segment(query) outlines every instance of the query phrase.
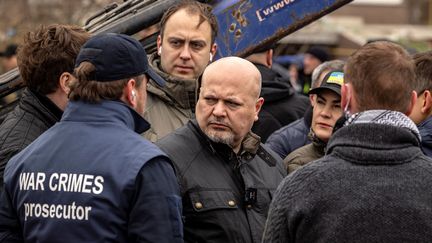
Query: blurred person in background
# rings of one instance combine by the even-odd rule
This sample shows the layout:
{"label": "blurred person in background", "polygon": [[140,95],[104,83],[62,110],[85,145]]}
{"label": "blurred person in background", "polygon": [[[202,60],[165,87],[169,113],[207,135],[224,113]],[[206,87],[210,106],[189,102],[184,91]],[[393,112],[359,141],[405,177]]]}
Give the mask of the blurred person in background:
{"label": "blurred person in background", "polygon": [[265,143],[268,137],[276,130],[302,117],[309,106],[309,101],[307,97],[296,93],[289,80],[285,79],[275,71],[272,70],[273,60],[273,45],[267,45],[257,50],[252,54],[245,58],[253,63],[257,68],[261,74],[262,78],[262,84],[260,96],[264,98],[264,103],[259,113],[258,120],[253,124],[252,131],[261,137],[261,141]]}
{"label": "blurred person in background", "polygon": [[4,72],[10,71],[11,70],[16,67],[17,67],[17,50],[18,46],[15,44],[9,44],[3,52],[0,52],[1,66],[1,70]]}
{"label": "blurred person in background", "polygon": [[[290,153],[296,149],[310,143],[311,142],[308,138],[312,121],[312,107],[310,106],[305,112],[303,117],[273,132],[265,143],[283,159]],[[338,70],[342,70],[344,67],[344,61],[338,60],[334,60],[325,62],[320,65],[313,71],[312,76],[312,88],[316,88],[320,86],[322,81],[328,72]],[[309,96],[310,104],[314,104],[311,96]]]}
{"label": "blurred person in background", "polygon": [[[297,71],[297,84],[302,94],[307,95],[309,91],[312,87],[312,74],[314,69],[324,62],[330,60],[328,52],[323,48],[317,46],[313,46],[308,49],[304,54],[303,63],[302,69]],[[290,67],[290,75],[293,79],[295,75],[294,70]]]}

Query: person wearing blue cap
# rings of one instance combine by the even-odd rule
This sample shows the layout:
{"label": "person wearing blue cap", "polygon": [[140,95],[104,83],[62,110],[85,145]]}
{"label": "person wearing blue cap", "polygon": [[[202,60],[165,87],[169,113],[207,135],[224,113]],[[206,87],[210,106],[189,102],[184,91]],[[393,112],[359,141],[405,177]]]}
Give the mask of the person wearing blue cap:
{"label": "person wearing blue cap", "polygon": [[101,34],[93,37],[83,45],[77,58],[74,73],[78,80],[71,85],[70,100],[60,122],[55,125],[43,134],[24,150],[10,160],[6,168],[4,177],[5,189],[0,202],[0,239],[12,240],[19,239],[30,242],[182,242],[183,228],[181,218],[181,199],[172,163],[164,153],[140,135],[144,131],[149,128],[149,124],[143,117],[146,100],[146,85],[150,77],[161,86],[165,81],[149,68],[145,51],[138,41],[128,36],[120,34]]}

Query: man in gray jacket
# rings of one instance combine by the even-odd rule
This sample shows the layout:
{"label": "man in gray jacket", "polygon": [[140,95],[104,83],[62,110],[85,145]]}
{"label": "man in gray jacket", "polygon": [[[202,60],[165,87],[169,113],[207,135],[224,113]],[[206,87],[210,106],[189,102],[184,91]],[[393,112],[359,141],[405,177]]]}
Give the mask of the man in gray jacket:
{"label": "man in gray jacket", "polygon": [[257,68],[250,62],[237,57],[227,57],[219,60],[209,65],[204,72],[199,97],[196,108],[196,119],[162,139],[157,144],[170,156],[176,168],[184,207],[183,213],[184,219],[184,236],[185,242],[216,242],[255,243],[260,242],[269,205],[273,192],[286,174],[281,163],[280,157],[260,143],[260,138],[250,131],[254,121],[258,119],[258,114],[264,99],[259,97],[261,85],[261,77]]}
{"label": "man in gray jacket", "polygon": [[429,242],[432,238],[432,212],[430,205],[432,201],[432,159],[424,155],[420,148],[420,135],[416,125],[407,117],[411,112],[417,96],[414,88],[416,83],[413,60],[401,46],[390,42],[378,41],[367,44],[350,56],[345,67],[345,83],[342,87],[341,102],[346,114],[346,118],[338,121],[340,129],[336,129],[328,143],[325,157],[303,167],[286,177],[279,187],[273,199],[262,242]]}

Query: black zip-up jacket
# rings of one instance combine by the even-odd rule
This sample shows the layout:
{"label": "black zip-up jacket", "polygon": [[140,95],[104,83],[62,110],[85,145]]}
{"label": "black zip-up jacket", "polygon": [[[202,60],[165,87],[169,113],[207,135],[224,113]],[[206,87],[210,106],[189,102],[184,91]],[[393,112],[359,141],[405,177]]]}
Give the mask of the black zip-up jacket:
{"label": "black zip-up jacket", "polygon": [[63,112],[45,96],[40,95],[26,88],[23,93],[19,103],[7,116],[0,126],[0,194],[3,189],[3,175],[6,165],[10,158],[22,150],[49,128],[59,121]]}
{"label": "black zip-up jacket", "polygon": [[273,192],[286,174],[279,156],[261,144],[258,137],[251,133],[244,140],[242,144],[243,149],[236,155],[228,145],[211,142],[201,131],[196,121],[196,119],[157,142],[158,146],[171,157],[177,171],[177,175],[180,185],[183,204],[184,230],[184,236],[185,242],[210,242],[251,243],[260,242],[269,206]]}

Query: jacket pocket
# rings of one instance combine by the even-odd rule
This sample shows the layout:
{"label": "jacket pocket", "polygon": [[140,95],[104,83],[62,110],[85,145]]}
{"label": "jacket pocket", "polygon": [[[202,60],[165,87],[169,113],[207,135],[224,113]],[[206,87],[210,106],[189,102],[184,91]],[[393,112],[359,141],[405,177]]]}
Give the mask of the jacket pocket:
{"label": "jacket pocket", "polygon": [[197,191],[189,192],[190,201],[195,212],[204,212],[212,210],[223,209],[237,209],[239,202],[235,197],[233,192],[228,190],[203,190]]}

